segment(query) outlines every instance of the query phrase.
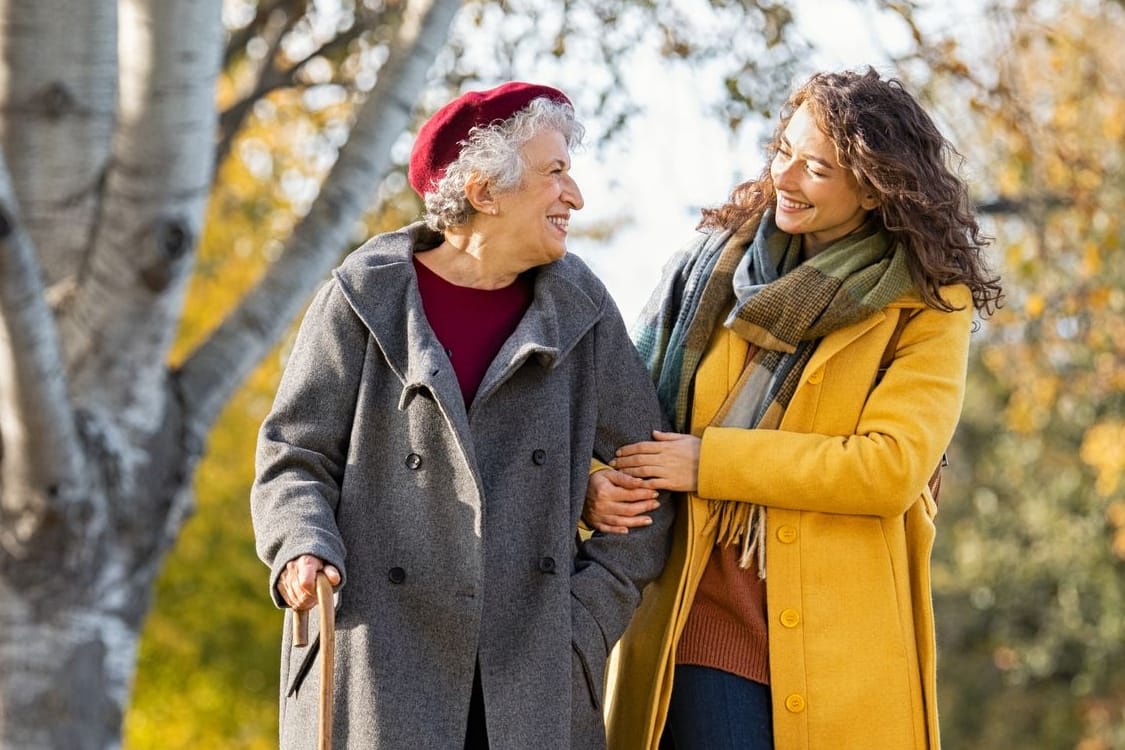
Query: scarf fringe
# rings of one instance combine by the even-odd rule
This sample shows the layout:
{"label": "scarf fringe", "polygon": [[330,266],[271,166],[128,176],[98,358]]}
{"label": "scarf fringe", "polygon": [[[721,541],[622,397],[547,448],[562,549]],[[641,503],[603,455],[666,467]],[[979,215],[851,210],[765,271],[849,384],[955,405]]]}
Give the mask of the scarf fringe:
{"label": "scarf fringe", "polygon": [[758,577],[764,581],[766,577],[766,508],[756,504],[732,501],[716,501],[712,504],[712,511],[717,517],[717,543],[726,546],[734,544],[740,545],[739,567],[748,570],[756,559],[758,568]]}

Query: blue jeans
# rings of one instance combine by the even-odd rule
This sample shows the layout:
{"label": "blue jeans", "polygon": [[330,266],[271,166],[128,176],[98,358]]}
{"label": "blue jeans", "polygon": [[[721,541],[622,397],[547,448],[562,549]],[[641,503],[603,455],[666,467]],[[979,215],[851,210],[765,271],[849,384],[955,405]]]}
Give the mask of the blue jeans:
{"label": "blue jeans", "polygon": [[676,665],[669,711],[661,743],[662,750],[773,750],[771,695],[768,686],[713,668],[691,665]]}

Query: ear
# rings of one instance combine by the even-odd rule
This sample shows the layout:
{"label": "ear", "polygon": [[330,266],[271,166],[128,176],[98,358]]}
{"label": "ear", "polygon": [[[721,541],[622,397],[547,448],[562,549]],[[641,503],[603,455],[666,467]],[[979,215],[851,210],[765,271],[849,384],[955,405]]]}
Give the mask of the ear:
{"label": "ear", "polygon": [[870,192],[866,192],[861,198],[860,204],[863,209],[867,211],[871,211],[877,208],[881,202],[878,195],[872,191]]}
{"label": "ear", "polygon": [[468,180],[465,187],[466,197],[475,210],[480,213],[493,215],[499,212],[499,205],[489,183],[484,180],[478,175],[474,174]]}

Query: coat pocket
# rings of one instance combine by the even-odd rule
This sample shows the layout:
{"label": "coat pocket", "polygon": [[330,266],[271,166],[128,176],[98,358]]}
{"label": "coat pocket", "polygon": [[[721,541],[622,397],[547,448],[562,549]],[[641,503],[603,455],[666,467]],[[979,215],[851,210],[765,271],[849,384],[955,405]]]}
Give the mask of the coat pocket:
{"label": "coat pocket", "polygon": [[[296,698],[300,689],[316,661],[320,646],[320,624],[319,609],[315,607],[307,612],[309,643],[306,647],[294,647],[292,638],[294,613],[291,609],[287,611],[284,624],[286,634],[283,640],[283,648],[287,648],[287,668],[281,678],[289,682],[284,695],[288,698]],[[340,591],[334,594],[335,622],[339,624],[342,599]]]}
{"label": "coat pocket", "polygon": [[316,662],[316,658],[319,652],[320,638],[318,634],[307,647],[299,649],[291,647],[289,657],[291,665],[296,661],[297,665],[296,669],[290,671],[291,677],[289,686],[286,693],[286,698],[296,698],[303,683]]}
{"label": "coat pocket", "polygon": [[573,678],[576,682],[580,679],[584,681],[593,707],[600,712],[604,701],[605,666],[608,656],[601,628],[577,598],[572,597],[572,648],[575,664]]}

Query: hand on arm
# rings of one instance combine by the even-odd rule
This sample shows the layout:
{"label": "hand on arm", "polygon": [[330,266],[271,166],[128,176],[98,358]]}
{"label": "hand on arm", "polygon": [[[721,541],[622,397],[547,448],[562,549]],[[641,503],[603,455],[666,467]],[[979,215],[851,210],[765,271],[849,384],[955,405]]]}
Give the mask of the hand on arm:
{"label": "hand on arm", "polygon": [[652,518],[646,514],[660,507],[657,491],[644,487],[643,481],[611,468],[606,468],[589,475],[583,518],[591,528],[606,533],[627,534],[630,528],[638,528],[652,524]]}
{"label": "hand on arm", "polygon": [[305,554],[289,561],[280,575],[277,584],[278,591],[289,607],[298,611],[310,609],[317,603],[316,578],[318,572],[323,569],[329,581],[334,587],[340,585],[341,577],[337,568],[312,555]]}
{"label": "hand on arm", "polygon": [[635,478],[643,480],[641,486],[652,489],[691,492],[697,491],[701,440],[693,435],[669,432],[653,431],[653,440],[626,445],[619,449],[610,464],[615,468]]}

